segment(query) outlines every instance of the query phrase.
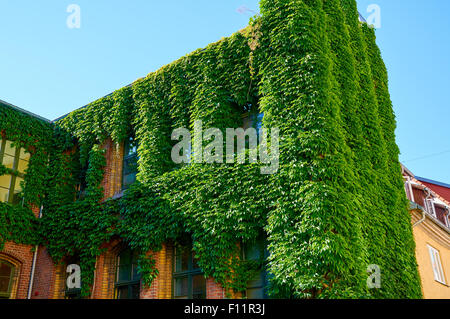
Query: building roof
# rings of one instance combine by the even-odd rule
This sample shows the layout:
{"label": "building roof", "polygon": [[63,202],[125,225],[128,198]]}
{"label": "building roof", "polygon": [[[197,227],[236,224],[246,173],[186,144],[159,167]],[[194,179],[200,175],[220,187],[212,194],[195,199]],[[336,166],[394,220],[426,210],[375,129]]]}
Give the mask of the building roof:
{"label": "building roof", "polygon": [[21,108],[9,103],[2,100],[0,100],[0,105],[10,108],[27,115],[35,118],[42,121],[49,123],[51,123],[51,121],[45,118],[33,113]]}
{"label": "building roof", "polygon": [[446,200],[450,202],[450,185],[445,183],[440,182],[416,176],[415,178],[419,181],[421,182],[433,191],[438,194]]}

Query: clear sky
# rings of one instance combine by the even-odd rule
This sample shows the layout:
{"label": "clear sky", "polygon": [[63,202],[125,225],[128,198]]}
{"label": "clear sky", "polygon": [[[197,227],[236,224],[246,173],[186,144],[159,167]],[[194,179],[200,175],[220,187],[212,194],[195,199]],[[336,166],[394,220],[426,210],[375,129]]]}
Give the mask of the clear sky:
{"label": "clear sky", "polygon": [[[250,17],[258,10],[258,0],[134,0],[130,1],[106,0],[46,0],[42,1],[0,0],[0,95],[1,99],[50,119],[54,119],[114,91],[192,51],[233,33],[246,26]],[[362,16],[369,17],[368,6],[375,3],[381,10],[381,26],[377,31],[378,42],[390,75],[390,90],[398,123],[397,140],[402,153],[400,159],[417,175],[444,182],[450,183],[450,122],[450,106],[448,100],[450,93],[450,23],[448,15],[450,11],[450,0],[357,0]],[[66,22],[69,15],[66,11],[69,4],[78,4],[81,10],[81,25],[79,29],[69,29]]]}

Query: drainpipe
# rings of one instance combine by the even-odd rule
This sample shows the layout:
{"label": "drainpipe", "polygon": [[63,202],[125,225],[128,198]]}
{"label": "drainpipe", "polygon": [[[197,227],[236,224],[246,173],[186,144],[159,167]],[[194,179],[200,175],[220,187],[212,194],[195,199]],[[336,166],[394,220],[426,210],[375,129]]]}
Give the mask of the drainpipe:
{"label": "drainpipe", "polygon": [[426,218],[426,214],[424,210],[422,210],[422,218],[413,225],[413,228],[424,222]]}
{"label": "drainpipe", "polygon": [[[33,259],[31,273],[28,291],[27,298],[27,299],[31,299],[31,297],[33,286],[35,271],[37,259],[37,256],[39,247],[37,244],[35,247],[35,250],[33,254]],[[39,217],[38,215],[39,220],[42,216],[42,213],[43,207],[41,206],[39,212]]]}

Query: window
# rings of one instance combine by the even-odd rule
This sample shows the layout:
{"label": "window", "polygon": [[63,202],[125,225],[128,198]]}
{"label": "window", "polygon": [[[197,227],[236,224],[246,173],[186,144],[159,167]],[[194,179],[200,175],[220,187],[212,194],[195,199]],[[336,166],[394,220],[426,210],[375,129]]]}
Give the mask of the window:
{"label": "window", "polygon": [[243,257],[245,260],[249,260],[257,262],[262,264],[262,265],[256,275],[247,284],[246,297],[249,299],[263,299],[267,298],[267,293],[266,289],[267,283],[267,272],[264,265],[264,261],[267,259],[268,255],[264,239],[261,236],[255,243],[251,244],[244,245],[243,250]]}
{"label": "window", "polygon": [[424,201],[424,207],[427,212],[433,216],[436,217],[436,215],[434,203],[433,199],[427,198],[425,198]]}
{"label": "window", "polygon": [[196,259],[192,251],[192,245],[175,247],[174,271],[173,275],[174,287],[174,299],[206,299],[206,280],[201,270],[197,264]]}
{"label": "window", "polygon": [[125,190],[132,184],[136,181],[137,167],[138,156],[137,151],[138,146],[136,141],[132,136],[125,142],[124,149],[123,172],[122,188]]}
{"label": "window", "polygon": [[414,201],[412,190],[412,188],[410,178],[409,176],[403,176],[404,180],[404,185],[407,197],[410,201]]}
{"label": "window", "polygon": [[447,215],[448,212],[446,207],[435,203],[435,210],[436,216],[435,216],[443,225],[448,226]]}
{"label": "window", "polygon": [[433,267],[434,276],[435,280],[445,285],[446,284],[442,266],[439,251],[432,247],[428,245],[428,247],[431,259],[432,269]]}
{"label": "window", "polygon": [[11,297],[12,288],[13,284],[13,280],[15,273],[15,269],[14,265],[2,260],[0,260],[0,299],[10,299]]}
{"label": "window", "polygon": [[19,195],[22,191],[21,184],[24,180],[24,175],[28,167],[30,156],[31,155],[22,148],[17,148],[13,146],[13,142],[8,140],[0,139],[0,163],[7,168],[18,172],[15,174],[8,174],[0,176],[0,202],[8,202],[14,204],[20,204],[21,200]]}
{"label": "window", "polygon": [[138,272],[138,268],[137,264],[138,256],[137,252],[130,249],[126,249],[120,253],[117,259],[117,264],[116,291],[116,299],[140,299],[140,281],[141,277]]}
{"label": "window", "polygon": [[262,126],[262,122],[264,115],[264,113],[254,112],[250,112],[243,115],[243,129],[246,130],[249,128],[255,128],[257,133],[258,143],[260,137]]}

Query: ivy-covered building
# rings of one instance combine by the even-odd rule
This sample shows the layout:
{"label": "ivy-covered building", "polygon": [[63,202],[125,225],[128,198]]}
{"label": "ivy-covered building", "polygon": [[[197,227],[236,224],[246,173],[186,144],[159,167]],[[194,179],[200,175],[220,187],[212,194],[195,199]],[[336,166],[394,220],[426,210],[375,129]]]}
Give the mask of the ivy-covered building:
{"label": "ivy-covered building", "polygon": [[[31,298],[242,298],[417,298],[422,296],[415,255],[415,247],[394,132],[396,125],[388,90],[387,72],[376,44],[374,30],[360,20],[355,0],[314,0],[272,1],[261,0],[261,15],[251,20],[247,28],[182,58],[50,124],[36,124],[31,118],[16,126],[12,110],[7,112],[0,125],[5,140],[14,140],[31,154],[30,165],[25,171],[22,205],[0,204],[4,220],[0,226],[0,239],[37,246]],[[181,127],[193,131],[196,121],[201,121],[204,135],[212,127],[225,134],[227,128],[252,127],[278,128],[280,139],[279,170],[274,174],[261,174],[262,163],[229,164],[209,163],[176,164],[171,157],[173,147],[172,132]],[[81,265],[82,290],[68,290],[65,284],[68,264]],[[381,285],[367,285],[373,264],[381,271]],[[19,234],[13,231],[22,220],[34,226]],[[37,207],[41,208],[41,219],[34,218],[30,212]],[[20,170],[13,170],[15,178],[22,178]],[[13,173],[2,166],[2,173]],[[18,220],[8,219],[13,212]]]}
{"label": "ivy-covered building", "polygon": [[40,212],[40,195],[44,194],[43,185],[38,185],[44,180],[47,170],[45,161],[48,157],[44,155],[48,145],[48,141],[52,133],[52,128],[48,120],[0,100],[0,237],[0,299],[7,298],[18,298],[23,299],[31,297],[32,284],[33,280],[31,276],[36,255],[34,251],[38,242],[37,218]]}

